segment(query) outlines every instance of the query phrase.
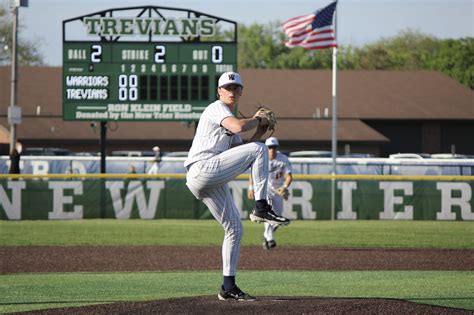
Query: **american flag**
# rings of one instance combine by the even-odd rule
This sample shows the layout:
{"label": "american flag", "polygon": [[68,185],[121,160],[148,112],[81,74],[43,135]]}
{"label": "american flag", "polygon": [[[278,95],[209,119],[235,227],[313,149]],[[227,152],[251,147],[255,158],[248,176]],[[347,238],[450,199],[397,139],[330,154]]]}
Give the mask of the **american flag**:
{"label": "american flag", "polygon": [[283,29],[288,38],[284,45],[291,48],[299,46],[308,50],[323,49],[333,47],[337,47],[333,22],[333,18],[337,3],[336,0],[327,6],[311,14],[296,17],[286,21],[283,25]]}

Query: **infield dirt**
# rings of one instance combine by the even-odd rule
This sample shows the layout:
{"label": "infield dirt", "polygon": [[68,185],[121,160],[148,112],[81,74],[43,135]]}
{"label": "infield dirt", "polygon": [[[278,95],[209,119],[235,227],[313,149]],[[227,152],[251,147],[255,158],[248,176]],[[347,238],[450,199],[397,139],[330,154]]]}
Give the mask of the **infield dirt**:
{"label": "infield dirt", "polygon": [[[6,274],[30,272],[85,272],[136,271],[221,270],[220,257],[221,247],[132,246],[101,246],[97,247],[77,246],[70,247],[52,246],[10,247],[0,247],[0,255],[3,261],[1,273]],[[357,314],[472,314],[471,311],[427,305],[392,299],[309,298],[305,297],[264,297],[254,302],[218,301],[215,295],[198,297],[160,300],[156,301],[105,304],[74,308],[53,309],[29,312],[39,314],[155,314],[172,313],[215,314],[222,313],[243,314],[255,313],[306,314],[344,313]],[[474,270],[474,250],[391,249],[354,249],[299,247],[280,247],[270,251],[265,251],[259,247],[242,247],[239,262],[239,270],[309,270],[313,271],[362,270]]]}

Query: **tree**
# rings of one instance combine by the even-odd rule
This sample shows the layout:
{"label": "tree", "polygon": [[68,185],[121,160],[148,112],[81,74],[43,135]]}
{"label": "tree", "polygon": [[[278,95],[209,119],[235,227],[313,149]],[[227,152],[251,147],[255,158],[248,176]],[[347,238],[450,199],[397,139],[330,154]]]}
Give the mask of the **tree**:
{"label": "tree", "polygon": [[[386,38],[358,47],[340,45],[338,51],[338,68],[348,70],[433,70],[443,72],[465,85],[474,88],[474,38],[440,40],[432,36],[408,29],[401,32],[394,37]],[[285,37],[279,22],[273,22],[267,25],[256,24],[239,26],[239,43],[238,60],[240,68],[313,69],[332,69],[332,49],[307,51],[298,47],[290,49],[284,45]]]}
{"label": "tree", "polygon": [[[10,10],[0,6],[0,65],[11,64],[12,32],[13,24],[12,19],[12,15]],[[18,65],[43,65],[44,63],[42,54],[37,50],[40,45],[38,41],[29,41],[21,39],[21,24],[19,27],[19,33],[17,46],[18,60]]]}
{"label": "tree", "polygon": [[423,69],[426,61],[436,49],[437,42],[435,38],[410,30],[400,32],[397,36],[389,38],[383,38],[380,40],[366,45],[361,48],[357,48],[346,52],[352,55],[348,58],[354,62],[349,65],[355,69],[380,70],[414,70]]}
{"label": "tree", "polygon": [[339,55],[342,60],[349,60],[350,62],[341,62],[341,68],[350,69],[377,70],[431,70],[440,71],[448,75],[459,82],[468,86],[472,89],[474,88],[474,38],[440,40],[433,37],[410,30],[400,32],[397,36],[379,40],[374,43],[365,45],[361,48],[350,49],[346,49],[345,53]]}
{"label": "tree", "polygon": [[277,21],[266,25],[259,24],[255,23],[249,26],[243,25],[239,27],[239,46],[238,57],[239,66],[243,68],[294,69],[318,69],[331,67],[331,53],[329,50],[323,51],[306,51],[301,48],[288,49],[284,44],[285,37],[281,30],[281,23]]}
{"label": "tree", "polygon": [[244,25],[240,26],[238,32],[239,47],[238,56],[238,63],[243,68],[274,68],[273,59],[279,54],[280,50],[277,48],[273,24],[265,25],[255,23],[247,27]]}
{"label": "tree", "polygon": [[451,77],[468,86],[472,89],[474,89],[474,38],[463,38],[459,40],[448,39],[440,41],[438,49],[433,53],[432,58],[429,58],[426,62],[426,68],[432,70],[441,71],[447,74]]}

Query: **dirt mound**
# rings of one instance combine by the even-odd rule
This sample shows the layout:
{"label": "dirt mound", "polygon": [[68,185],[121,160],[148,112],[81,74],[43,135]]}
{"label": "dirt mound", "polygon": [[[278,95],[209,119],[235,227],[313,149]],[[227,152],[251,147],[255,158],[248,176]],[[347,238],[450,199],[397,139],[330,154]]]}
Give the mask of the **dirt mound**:
{"label": "dirt mound", "polygon": [[169,299],[156,301],[104,304],[75,308],[64,308],[30,312],[25,314],[258,314],[359,314],[473,314],[465,310],[427,305],[392,299],[352,299],[330,298],[309,298],[299,297],[287,298],[265,297],[253,302],[231,301],[220,301],[215,297],[194,297],[190,298]]}

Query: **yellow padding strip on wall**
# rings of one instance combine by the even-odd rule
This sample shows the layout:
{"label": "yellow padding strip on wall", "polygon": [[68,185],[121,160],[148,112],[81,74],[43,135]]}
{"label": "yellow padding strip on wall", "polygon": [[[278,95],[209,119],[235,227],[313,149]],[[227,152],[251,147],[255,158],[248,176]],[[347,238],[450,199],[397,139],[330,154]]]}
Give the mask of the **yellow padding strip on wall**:
{"label": "yellow padding strip on wall", "polygon": [[[298,174],[293,175],[294,180],[377,180],[410,181],[474,181],[474,176],[452,176],[446,175],[440,176],[424,175],[420,176],[414,175],[320,175]],[[185,179],[187,174],[177,173],[164,173],[151,175],[145,174],[46,174],[42,175],[24,174],[0,174],[0,180],[17,179]],[[247,174],[243,174],[235,178],[240,180],[248,179],[249,175]]]}

